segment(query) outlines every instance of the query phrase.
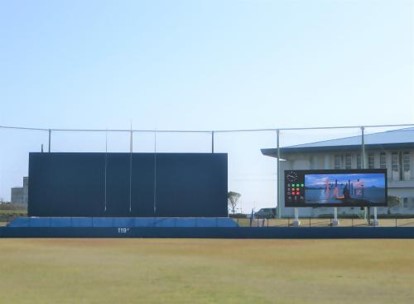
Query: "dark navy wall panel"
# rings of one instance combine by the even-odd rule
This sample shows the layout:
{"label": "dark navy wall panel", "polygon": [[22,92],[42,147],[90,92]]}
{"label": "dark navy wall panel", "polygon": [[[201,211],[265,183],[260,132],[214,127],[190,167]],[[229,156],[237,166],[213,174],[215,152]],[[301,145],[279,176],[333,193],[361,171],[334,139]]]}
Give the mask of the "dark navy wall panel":
{"label": "dark navy wall panel", "polygon": [[64,216],[87,216],[94,213],[97,216],[102,216],[104,209],[104,180],[105,161],[104,154],[94,154],[48,153],[31,153],[29,157],[29,200],[28,213],[32,216],[51,216],[55,215]]}
{"label": "dark navy wall panel", "polygon": [[132,174],[131,178],[132,190],[131,194],[132,200],[132,211],[133,213],[143,217],[151,217],[155,215],[154,210],[154,201],[155,197],[154,193],[155,185],[155,154],[149,153],[144,154],[133,154],[132,163]]}
{"label": "dark navy wall panel", "polygon": [[107,154],[106,187],[106,209],[105,214],[113,216],[128,216],[130,208],[130,155],[110,153],[112,154]]}
{"label": "dark navy wall panel", "polygon": [[193,153],[133,153],[31,153],[29,157],[29,216],[67,216],[150,217],[154,216],[163,217],[220,217],[227,216],[227,154]]}
{"label": "dark navy wall panel", "polygon": [[156,196],[156,216],[204,216],[211,217],[216,216],[217,212],[223,215],[227,215],[227,194],[225,198],[221,193],[227,193],[227,174],[220,168],[227,168],[227,159],[216,157],[214,158],[214,154],[206,154],[202,155],[194,154],[183,154],[179,155],[169,154],[161,154],[156,158],[157,173]]}

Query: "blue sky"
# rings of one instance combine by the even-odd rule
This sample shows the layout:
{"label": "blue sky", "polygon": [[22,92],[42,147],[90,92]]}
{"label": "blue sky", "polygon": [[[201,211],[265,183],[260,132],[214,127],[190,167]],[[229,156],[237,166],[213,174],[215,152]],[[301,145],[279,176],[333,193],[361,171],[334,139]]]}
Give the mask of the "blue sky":
{"label": "blue sky", "polygon": [[414,114],[413,91],[414,78],[413,57],[413,2],[404,0],[388,1],[338,1],[332,0],[300,1],[160,1],[2,1],[0,5],[0,74],[1,124],[59,128],[129,128],[131,120],[135,128],[164,129],[209,129],[260,128],[376,124],[413,123]]}
{"label": "blue sky", "polygon": [[[235,1],[198,0],[176,1],[158,0],[146,1],[62,0],[58,1],[0,0],[0,125],[49,128],[74,128],[129,129],[155,129],[211,130],[391,124],[414,123],[414,46],[414,2],[407,0],[357,0]],[[19,162],[2,152],[3,163],[0,190],[18,182],[26,169],[17,169],[12,175],[8,165]],[[30,147],[22,147],[9,135],[4,133],[10,146],[17,145],[23,155],[48,140],[43,135]],[[264,147],[275,146],[275,140],[271,139],[257,145]],[[13,174],[13,182],[7,181]]]}

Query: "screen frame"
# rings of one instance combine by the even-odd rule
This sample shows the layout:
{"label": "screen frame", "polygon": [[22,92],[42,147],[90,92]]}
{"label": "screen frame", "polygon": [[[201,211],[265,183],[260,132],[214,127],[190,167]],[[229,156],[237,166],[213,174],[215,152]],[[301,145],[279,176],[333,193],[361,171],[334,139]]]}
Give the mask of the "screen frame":
{"label": "screen frame", "polygon": [[[294,208],[300,207],[301,208],[316,207],[320,208],[333,207],[386,207],[388,204],[387,200],[388,196],[387,169],[316,169],[298,170],[293,169],[284,171],[284,199],[285,207],[289,208],[293,207]],[[384,174],[384,198],[380,203],[370,202],[360,199],[350,199],[338,198],[338,203],[306,203],[306,175],[319,175],[317,174],[324,175],[322,174],[331,175],[346,175],[369,174]],[[292,198],[292,185],[298,185],[298,192],[294,193],[298,200]]]}

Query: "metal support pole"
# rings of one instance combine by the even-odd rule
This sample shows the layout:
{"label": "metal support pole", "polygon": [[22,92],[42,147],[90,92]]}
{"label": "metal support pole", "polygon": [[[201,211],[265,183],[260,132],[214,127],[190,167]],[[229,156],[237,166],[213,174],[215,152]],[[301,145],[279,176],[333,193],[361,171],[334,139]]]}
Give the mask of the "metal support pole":
{"label": "metal support pole", "polygon": [[215,136],[214,131],[212,131],[211,134],[211,150],[213,154],[214,152],[214,134]]}
{"label": "metal support pole", "polygon": [[[361,129],[361,149],[362,147],[361,156],[361,165],[362,169],[366,169],[366,160],[365,141],[365,127],[362,126]],[[364,216],[365,220],[367,220],[369,225],[370,217],[370,211],[369,207],[364,207]]]}
{"label": "metal support pole", "polygon": [[361,154],[362,152],[361,159],[361,163],[362,169],[365,169],[366,167],[366,157],[365,146],[364,129],[365,129],[362,125],[361,130],[361,147],[362,149]]}
{"label": "metal support pole", "polygon": [[130,152],[132,155],[133,151],[133,132],[132,127],[131,125],[130,138]]}
{"label": "metal support pole", "polygon": [[133,152],[133,133],[132,126],[131,124],[130,141],[130,155],[129,174],[129,211],[131,214],[132,210],[132,170]]}
{"label": "metal support pole", "polygon": [[156,216],[157,212],[157,131],[155,131],[154,134],[154,191],[153,202],[153,206],[154,216]]}
{"label": "metal support pole", "polygon": [[106,130],[105,135],[105,155],[104,174],[104,212],[108,211],[107,210],[107,177],[108,151],[108,133]]}
{"label": "metal support pole", "polygon": [[293,226],[298,226],[296,227],[300,226],[301,222],[300,224],[299,215],[299,210],[298,208],[294,208],[294,217],[295,217],[293,222]]}
{"label": "metal support pole", "polygon": [[337,207],[334,207],[334,218],[332,222],[332,226],[338,226],[339,224],[339,222],[337,212]]}
{"label": "metal support pole", "polygon": [[379,222],[377,216],[377,207],[374,207],[374,218],[372,224],[374,226],[379,226]]}
{"label": "metal support pole", "polygon": [[48,151],[50,154],[51,150],[51,138],[52,132],[50,128],[48,131],[49,135],[48,142]]}
{"label": "metal support pole", "polygon": [[281,203],[282,201],[281,196],[282,198],[280,180],[281,180],[280,175],[281,177],[280,158],[280,131],[278,128],[276,131],[277,139],[276,137],[277,143],[277,182],[276,180],[277,186],[277,217],[280,219],[282,217],[281,210]]}

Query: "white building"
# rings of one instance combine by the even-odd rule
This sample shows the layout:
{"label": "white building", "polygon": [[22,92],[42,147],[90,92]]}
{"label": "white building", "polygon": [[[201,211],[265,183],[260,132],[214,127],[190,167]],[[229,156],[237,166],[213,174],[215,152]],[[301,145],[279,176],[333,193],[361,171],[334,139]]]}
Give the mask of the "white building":
{"label": "white building", "polygon": [[15,204],[26,205],[28,204],[28,177],[23,177],[23,187],[15,187],[11,188],[11,203]]}
{"label": "white building", "polygon": [[[279,148],[281,171],[283,177],[284,170],[334,169],[387,168],[388,198],[388,207],[378,207],[378,214],[414,214],[414,127],[365,135],[336,139]],[[306,217],[333,213],[333,208],[311,208],[299,208],[299,215]],[[362,212],[359,207],[338,208],[338,214],[358,214]],[[291,217],[294,213],[294,208],[284,208],[284,197],[280,209],[282,217]],[[278,148],[262,149],[263,155],[274,157],[278,157]],[[284,182],[282,177],[280,180],[281,185],[279,189],[284,189]]]}

